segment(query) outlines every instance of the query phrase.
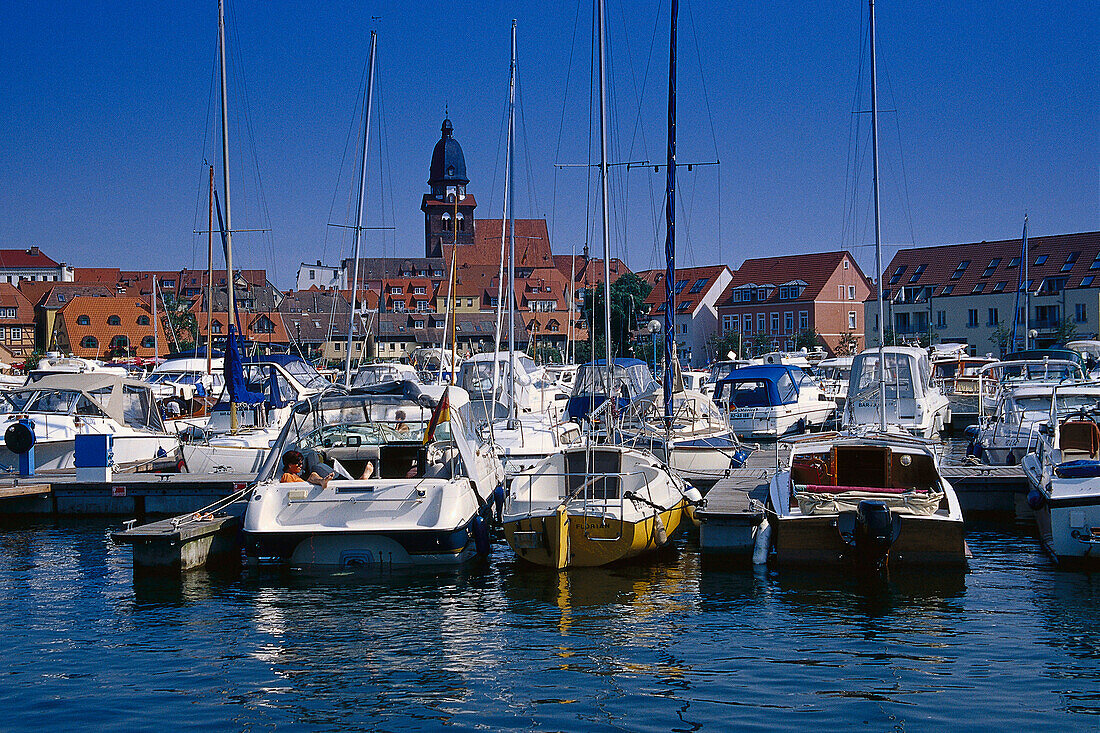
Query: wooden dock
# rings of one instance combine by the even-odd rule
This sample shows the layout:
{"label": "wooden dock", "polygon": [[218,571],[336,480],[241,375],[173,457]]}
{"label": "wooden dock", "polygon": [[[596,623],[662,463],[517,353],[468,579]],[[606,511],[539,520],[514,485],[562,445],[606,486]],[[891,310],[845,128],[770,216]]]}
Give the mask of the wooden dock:
{"label": "wooden dock", "polygon": [[44,473],[26,478],[9,477],[0,479],[0,516],[28,514],[37,515],[98,515],[138,517],[150,514],[179,515],[196,511],[244,488],[255,480],[253,474],[117,473],[110,482],[79,482],[73,473]]}

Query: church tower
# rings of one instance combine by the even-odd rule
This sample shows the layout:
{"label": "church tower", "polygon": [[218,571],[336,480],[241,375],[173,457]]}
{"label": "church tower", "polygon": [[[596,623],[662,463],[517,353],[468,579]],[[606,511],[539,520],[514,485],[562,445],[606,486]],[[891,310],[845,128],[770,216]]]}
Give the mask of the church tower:
{"label": "church tower", "polygon": [[428,183],[432,192],[423,196],[422,209],[425,215],[425,257],[444,257],[443,246],[454,243],[472,245],[474,241],[474,220],[473,213],[476,203],[473,196],[466,193],[467,178],[464,157],[460,144],[453,138],[453,126],[449,118],[442,122],[441,137],[433,150]]}

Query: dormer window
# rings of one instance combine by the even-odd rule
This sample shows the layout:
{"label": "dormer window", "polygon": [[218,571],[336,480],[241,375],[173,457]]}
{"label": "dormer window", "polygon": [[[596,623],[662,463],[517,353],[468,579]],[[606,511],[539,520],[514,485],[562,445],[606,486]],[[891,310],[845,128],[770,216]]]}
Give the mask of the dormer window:
{"label": "dormer window", "polygon": [[115,315],[112,315],[107,318],[107,325],[112,326],[121,326],[121,320],[119,316]]}
{"label": "dormer window", "polygon": [[85,315],[81,315],[77,317],[76,324],[82,326],[86,326],[90,325],[90,320],[89,316]]}

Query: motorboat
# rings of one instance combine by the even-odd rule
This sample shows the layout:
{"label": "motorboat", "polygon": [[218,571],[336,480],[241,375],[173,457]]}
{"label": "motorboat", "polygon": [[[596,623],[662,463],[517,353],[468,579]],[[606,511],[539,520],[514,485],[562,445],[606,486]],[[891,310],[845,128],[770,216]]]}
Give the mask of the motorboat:
{"label": "motorboat", "polygon": [[573,364],[548,364],[543,366],[547,380],[567,394],[571,393],[578,369],[577,365]]}
{"label": "motorboat", "polygon": [[[410,382],[391,382],[346,394],[332,393],[317,395],[297,405],[263,464],[247,505],[243,525],[245,551],[251,559],[312,566],[386,568],[405,565],[455,565],[488,553],[488,519],[503,473],[491,450],[481,445],[469,413],[469,397],[458,387],[426,387]],[[293,449],[307,458],[305,472],[332,471],[336,476],[322,485],[299,481],[283,483],[283,455]]]}
{"label": "motorboat", "polygon": [[606,359],[601,359],[579,366],[573,390],[568,400],[567,413],[569,419],[580,422],[585,420],[608,399],[609,394],[615,396],[614,404],[619,412],[640,395],[651,392],[656,383],[646,363],[637,359],[627,358],[613,359],[610,378]]}
{"label": "motorboat", "polygon": [[932,372],[931,383],[942,391],[948,397],[950,419],[948,423],[955,427],[972,424],[980,419],[980,408],[984,406],[991,408],[995,403],[998,391],[998,383],[991,373],[983,379],[978,379],[983,368],[998,361],[994,358],[969,356],[964,353],[950,353],[932,357]]}
{"label": "motorboat", "polygon": [[1100,398],[1100,383],[1087,381],[1080,365],[1074,360],[1046,359],[1037,360],[1021,359],[992,363],[979,371],[979,382],[995,382],[1000,390],[990,409],[985,407],[984,398],[980,409],[986,416],[976,424],[968,427],[965,433],[971,438],[966,451],[988,465],[1018,465],[1026,454],[1036,451],[1039,438],[1038,428],[1049,420],[1049,410],[1054,390],[1057,386],[1060,394],[1060,408],[1067,412],[1090,407]]}
{"label": "motorboat", "polygon": [[619,435],[623,444],[650,451],[683,479],[702,491],[706,491],[733,469],[742,466],[749,454],[730,427],[724,414],[709,397],[700,392],[687,389],[672,393],[672,422],[666,426],[663,389],[657,388],[632,401],[623,411]]}
{"label": "motorboat", "polygon": [[855,357],[846,356],[823,359],[815,369],[818,382],[826,398],[836,402],[839,410],[843,410],[846,401],[848,385],[850,380],[851,368]]}
{"label": "motorboat", "polygon": [[[927,353],[918,347],[889,347],[867,349],[854,358],[843,420],[844,426],[853,427],[884,423],[896,425],[919,437],[930,438],[939,435],[950,421],[950,404],[946,395],[931,383],[931,370]],[[880,415],[882,396],[879,381],[879,366],[880,352],[885,368],[883,373],[885,392],[885,419]]]}
{"label": "motorboat", "polygon": [[378,362],[369,364],[360,365],[353,374],[350,383],[351,388],[364,387],[387,382],[400,381],[410,381],[416,383],[421,382],[418,372],[410,365],[394,362]]}
{"label": "motorboat", "polygon": [[425,384],[443,383],[447,384],[454,383],[457,368],[462,361],[457,356],[453,360],[450,351],[442,351],[438,348],[417,348],[411,353],[411,363],[419,373],[421,381]]}
{"label": "motorboat", "polygon": [[116,366],[107,364],[99,360],[83,358],[70,355],[64,355],[58,352],[49,352],[40,358],[35,366],[30,372],[31,377],[43,376],[50,374],[78,374],[95,373],[116,376],[122,378],[129,378],[129,371],[123,366]]}
{"label": "motorboat", "polygon": [[710,372],[705,370],[686,370],[681,372],[681,376],[685,390],[703,393],[710,380]]}
{"label": "motorboat", "polygon": [[650,453],[626,446],[590,445],[554,452],[531,469],[514,477],[506,491],[502,520],[506,540],[518,557],[533,564],[557,568],[598,566],[635,557],[665,545],[684,524],[686,508],[701,496]]}
{"label": "motorboat", "polygon": [[267,452],[278,436],[297,401],[322,392],[340,389],[326,380],[307,362],[294,355],[277,354],[253,359],[242,364],[243,379],[248,391],[263,397],[252,404],[236,406],[238,426],[233,429],[229,394],[224,390],[207,418],[191,420],[184,419],[173,421],[183,440],[183,453],[186,470],[191,473],[229,472],[240,473],[255,473],[262,466]]}
{"label": "motorboat", "polygon": [[567,395],[557,385],[548,380],[541,367],[537,366],[531,358],[522,352],[499,351],[476,354],[466,359],[459,368],[458,385],[467,391],[472,402],[495,402],[508,407],[514,402],[516,414],[543,413],[555,408],[559,410]]}
{"label": "motorboat", "polygon": [[1082,339],[1068,342],[1065,347],[1080,354],[1087,372],[1090,377],[1100,377],[1100,340],[1090,339]]}
{"label": "motorboat", "polygon": [[1060,386],[1053,392],[1049,410],[1049,421],[1040,428],[1037,449],[1023,458],[1021,464],[1030,486],[1028,501],[1035,513],[1040,541],[1047,552],[1061,565],[1095,565],[1100,558],[1100,551],[1093,555],[1093,551],[1100,546],[1100,427],[1096,424],[1100,414],[1100,402],[1066,413],[1062,405],[1063,391]]}
{"label": "motorboat", "polygon": [[724,360],[716,362],[709,367],[709,378],[704,386],[699,390],[713,399],[713,397],[717,383],[729,375],[730,371],[750,364],[747,360]]}
{"label": "motorboat", "polygon": [[[108,372],[93,371],[55,374],[32,374],[23,388],[0,394],[0,430],[5,432],[17,422],[29,422],[34,434],[35,470],[71,469],[75,468],[75,444],[77,435],[111,435],[113,444],[113,467],[128,468],[175,455],[179,445],[178,437],[166,429],[150,387],[142,381],[126,379]],[[18,463],[18,456],[4,445],[0,445],[0,464],[11,467]]]}
{"label": "motorboat", "polygon": [[826,433],[791,440],[787,463],[772,477],[769,487],[769,517],[777,562],[810,565],[852,564],[875,570],[887,565],[963,565],[966,561],[963,518],[956,492],[941,474],[933,443],[902,433],[869,431],[844,434]]}
{"label": "motorboat", "polygon": [[733,370],[715,386],[714,400],[722,409],[727,410],[730,429],[741,439],[773,439],[820,429],[836,414],[837,406],[835,402],[826,398],[818,384],[799,367],[790,365],[752,365]]}
{"label": "motorboat", "polygon": [[221,356],[211,358],[208,369],[206,357],[186,355],[170,357],[158,364],[144,380],[151,385],[155,396],[166,408],[166,416],[170,419],[181,417],[202,417],[216,400],[224,387],[223,360]]}

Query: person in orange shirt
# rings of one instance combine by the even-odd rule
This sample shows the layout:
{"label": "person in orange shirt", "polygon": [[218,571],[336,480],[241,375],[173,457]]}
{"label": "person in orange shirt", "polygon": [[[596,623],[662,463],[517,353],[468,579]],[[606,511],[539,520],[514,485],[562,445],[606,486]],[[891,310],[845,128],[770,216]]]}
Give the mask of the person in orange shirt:
{"label": "person in orange shirt", "polygon": [[302,454],[295,450],[288,450],[282,457],[284,472],[280,479],[280,483],[307,482],[326,488],[328,484],[335,476],[335,471],[323,477],[312,471],[307,478],[303,479],[301,475],[304,462]]}

